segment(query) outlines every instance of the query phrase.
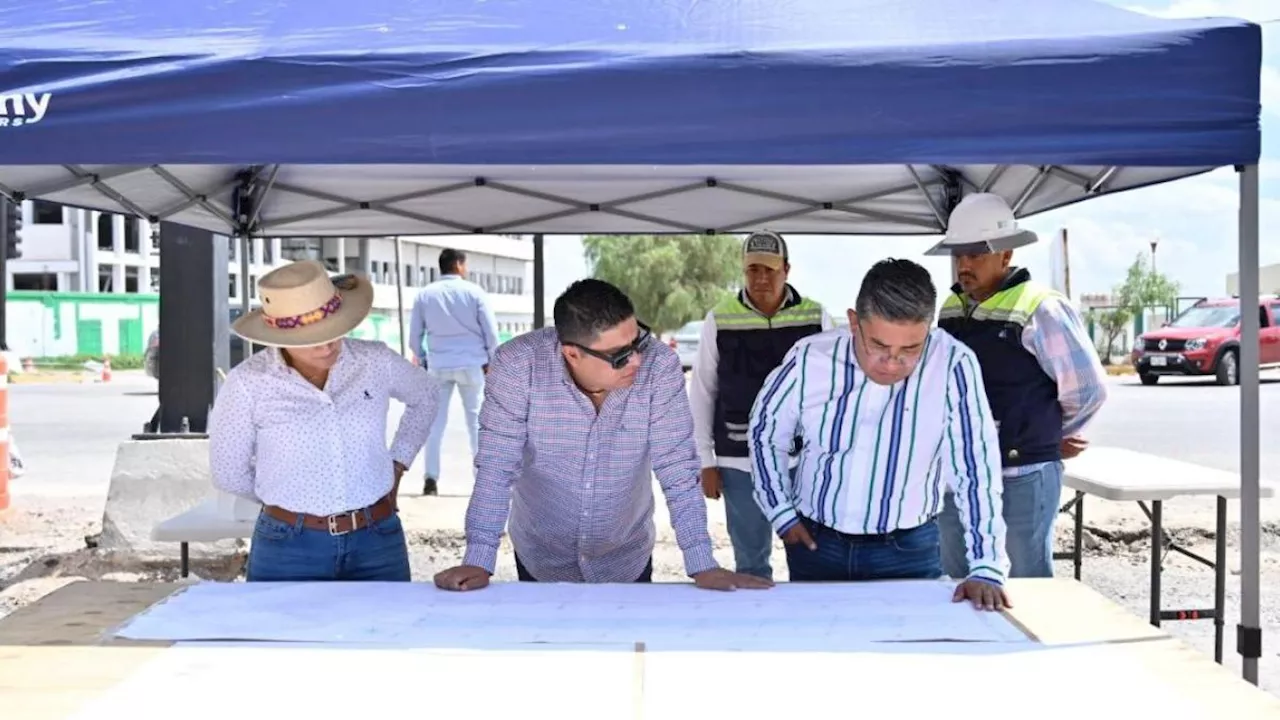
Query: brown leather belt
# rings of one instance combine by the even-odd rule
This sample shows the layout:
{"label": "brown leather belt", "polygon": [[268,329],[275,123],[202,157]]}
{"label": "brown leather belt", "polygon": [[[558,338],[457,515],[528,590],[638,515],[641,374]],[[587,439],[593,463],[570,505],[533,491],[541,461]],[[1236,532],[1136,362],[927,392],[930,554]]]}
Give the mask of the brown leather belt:
{"label": "brown leather belt", "polygon": [[388,494],[373,504],[364,508],[328,516],[319,516],[289,511],[280,507],[267,505],[263,507],[263,512],[272,518],[294,526],[301,520],[303,527],[315,530],[326,530],[332,535],[342,535],[365,528],[372,524],[380,522],[392,516],[395,511],[395,505],[392,500],[392,496]]}

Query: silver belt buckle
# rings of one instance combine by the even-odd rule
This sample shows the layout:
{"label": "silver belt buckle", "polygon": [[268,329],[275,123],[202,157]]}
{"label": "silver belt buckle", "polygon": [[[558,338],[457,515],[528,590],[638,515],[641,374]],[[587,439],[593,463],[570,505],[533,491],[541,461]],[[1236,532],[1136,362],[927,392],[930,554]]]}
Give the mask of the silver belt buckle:
{"label": "silver belt buckle", "polygon": [[[357,520],[356,516],[359,511],[351,511],[334,515],[327,517],[328,529],[331,536],[342,536],[357,529]],[[345,515],[351,517],[351,528],[346,531],[338,531],[337,519]]]}

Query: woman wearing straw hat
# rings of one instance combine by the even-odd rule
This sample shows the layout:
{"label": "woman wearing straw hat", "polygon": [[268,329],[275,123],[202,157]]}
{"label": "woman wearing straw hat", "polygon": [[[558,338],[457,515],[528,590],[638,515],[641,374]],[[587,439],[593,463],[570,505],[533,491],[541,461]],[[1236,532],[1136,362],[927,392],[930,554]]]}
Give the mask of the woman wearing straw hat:
{"label": "woman wearing straw hat", "polygon": [[[425,444],[436,413],[438,388],[428,376],[383,343],[346,338],[370,313],[374,290],[366,278],[355,276],[330,277],[321,263],[301,260],[263,275],[257,286],[262,307],[237,319],[231,330],[247,341],[269,347],[231,370],[218,394],[208,421],[213,484],[221,490],[259,501],[263,506],[255,528],[246,572],[248,581],[372,580],[409,581],[410,573],[406,543],[395,500],[400,478]],[[393,397],[407,406],[389,450],[385,439],[389,399]]]}

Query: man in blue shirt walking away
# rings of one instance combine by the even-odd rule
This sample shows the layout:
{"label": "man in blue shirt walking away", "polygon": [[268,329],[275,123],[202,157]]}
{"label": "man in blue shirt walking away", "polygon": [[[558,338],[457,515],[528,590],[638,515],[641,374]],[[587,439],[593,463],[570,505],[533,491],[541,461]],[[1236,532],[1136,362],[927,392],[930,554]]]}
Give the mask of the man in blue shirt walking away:
{"label": "man in blue shirt walking away", "polygon": [[461,250],[445,249],[439,255],[440,279],[427,286],[415,301],[411,318],[411,345],[421,364],[441,385],[439,409],[426,449],[425,462],[424,496],[438,493],[443,435],[447,422],[449,406],[455,387],[460,394],[466,418],[472,456],[477,452],[480,408],[488,366],[498,346],[496,321],[484,289],[466,279],[466,256]]}

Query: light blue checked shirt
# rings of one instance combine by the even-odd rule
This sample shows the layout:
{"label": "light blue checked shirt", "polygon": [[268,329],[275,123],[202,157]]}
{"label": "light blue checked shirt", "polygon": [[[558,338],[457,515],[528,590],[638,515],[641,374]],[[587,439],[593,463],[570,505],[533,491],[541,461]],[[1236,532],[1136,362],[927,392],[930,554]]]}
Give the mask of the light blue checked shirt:
{"label": "light blue checked shirt", "polygon": [[[1002,583],[1008,572],[1001,494],[1003,489],[998,436],[974,353],[946,332],[933,328],[917,365],[906,379],[891,386],[877,385],[859,369],[854,352],[854,339],[849,329],[839,328],[801,339],[769,376],[755,402],[748,431],[756,500],[780,536],[796,525],[798,514],[843,533],[857,535],[881,534],[921,526],[941,512],[944,490],[952,487],[964,527],[971,576]],[[794,482],[787,476],[788,454],[797,435],[803,443]]]}
{"label": "light blue checked shirt", "polygon": [[463,563],[493,572],[504,525],[508,526],[515,552],[529,573],[542,582],[635,582],[651,558],[655,544],[653,475],[663,492],[688,575],[717,568],[708,531],[692,417],[680,361],[672,349],[655,340],[644,350],[633,386],[609,393],[599,411],[569,377],[554,328],[544,328],[516,337],[499,348],[486,379],[485,398],[481,409],[475,485],[465,518],[467,545]]}
{"label": "light blue checked shirt", "polygon": [[[415,301],[411,316],[410,344],[416,356],[432,370],[450,370],[479,367],[489,363],[498,346],[496,319],[490,307],[486,293],[481,287],[454,274],[447,274],[423,289]],[[424,354],[424,336],[427,350]]]}

